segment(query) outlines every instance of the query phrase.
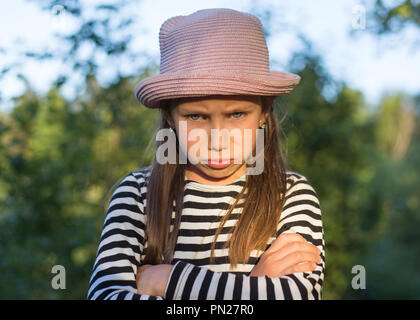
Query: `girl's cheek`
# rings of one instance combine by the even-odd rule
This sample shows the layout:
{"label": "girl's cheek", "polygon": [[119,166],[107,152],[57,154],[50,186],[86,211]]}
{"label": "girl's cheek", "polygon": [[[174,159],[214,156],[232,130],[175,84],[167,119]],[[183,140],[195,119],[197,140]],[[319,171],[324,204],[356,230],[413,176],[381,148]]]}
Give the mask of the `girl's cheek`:
{"label": "girl's cheek", "polygon": [[[206,150],[208,150],[208,146],[206,134],[203,132],[197,131],[193,132],[189,131],[184,135],[179,135],[180,150],[183,152],[191,163],[196,164],[200,162],[204,159],[207,160]],[[188,140],[189,136],[192,140]]]}
{"label": "girl's cheek", "polygon": [[255,147],[256,143],[256,133],[255,129],[244,129],[240,134],[242,135],[239,137],[235,136],[235,139],[231,139],[231,147],[233,148],[233,152],[235,163],[243,163],[252,153]]}

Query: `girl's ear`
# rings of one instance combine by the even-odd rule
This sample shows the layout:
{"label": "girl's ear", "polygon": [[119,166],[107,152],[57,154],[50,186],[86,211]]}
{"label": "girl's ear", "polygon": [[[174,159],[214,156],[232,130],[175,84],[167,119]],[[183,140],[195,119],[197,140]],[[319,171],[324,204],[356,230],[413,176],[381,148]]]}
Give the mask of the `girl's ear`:
{"label": "girl's ear", "polygon": [[175,129],[175,124],[170,120],[168,120],[169,127]]}
{"label": "girl's ear", "polygon": [[175,128],[175,125],[173,121],[171,116],[170,115],[167,119],[167,122],[170,128]]}
{"label": "girl's ear", "polygon": [[262,114],[260,118],[260,121],[258,123],[259,126],[266,125],[268,121],[269,116],[267,112],[266,114]]}

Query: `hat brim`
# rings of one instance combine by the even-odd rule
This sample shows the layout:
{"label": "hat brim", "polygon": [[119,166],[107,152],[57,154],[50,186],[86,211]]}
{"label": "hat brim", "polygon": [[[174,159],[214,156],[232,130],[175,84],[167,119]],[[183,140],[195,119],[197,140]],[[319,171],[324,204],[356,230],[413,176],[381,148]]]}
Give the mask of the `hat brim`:
{"label": "hat brim", "polygon": [[135,94],[138,101],[148,108],[159,108],[161,100],[189,97],[197,97],[213,95],[247,95],[276,96],[286,94],[293,90],[296,85],[300,82],[300,76],[296,74],[276,71],[270,71],[268,75],[264,76],[252,74],[243,74],[212,72],[205,73],[201,72],[175,73],[167,73],[154,76],[144,79],[137,84],[135,90]]}

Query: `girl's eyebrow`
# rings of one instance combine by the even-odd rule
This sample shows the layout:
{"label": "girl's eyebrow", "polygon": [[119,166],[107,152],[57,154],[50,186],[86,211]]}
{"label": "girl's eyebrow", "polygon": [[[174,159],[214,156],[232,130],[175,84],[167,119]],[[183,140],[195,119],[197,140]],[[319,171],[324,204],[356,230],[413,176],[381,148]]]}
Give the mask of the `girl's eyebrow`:
{"label": "girl's eyebrow", "polygon": [[[254,109],[255,106],[252,104],[247,104],[249,103],[241,105],[236,105],[232,107],[228,107],[224,110],[225,112],[223,113],[232,113],[240,111],[246,111]],[[186,107],[179,109],[183,112],[192,112],[203,113],[207,113],[207,108],[203,107],[197,105],[197,106]]]}

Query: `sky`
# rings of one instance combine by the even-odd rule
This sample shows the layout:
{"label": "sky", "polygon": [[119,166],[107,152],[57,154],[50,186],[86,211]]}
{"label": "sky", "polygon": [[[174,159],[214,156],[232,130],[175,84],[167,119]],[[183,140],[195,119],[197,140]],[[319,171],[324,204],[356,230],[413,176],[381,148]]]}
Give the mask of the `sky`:
{"label": "sky", "polygon": [[[334,0],[302,0],[298,1],[286,0],[262,0],[258,1],[244,0],[214,0],[210,1],[172,0],[143,0],[134,2],[129,9],[135,16],[135,35],[132,45],[132,49],[147,49],[148,54],[158,63],[159,59],[159,50],[158,35],[161,24],[168,18],[178,15],[187,15],[201,9],[210,8],[229,8],[241,11],[247,11],[251,8],[267,7],[271,8],[272,18],[269,22],[262,20],[263,25],[270,24],[271,35],[267,40],[270,56],[270,69],[288,72],[287,64],[293,53],[300,49],[301,44],[296,37],[297,32],[304,34],[312,43],[313,50],[322,57],[324,65],[335,80],[345,81],[351,88],[362,91],[368,104],[376,105],[385,92],[403,91],[409,94],[420,93],[420,50],[410,44],[418,34],[418,29],[409,29],[398,35],[384,37],[380,39],[363,28],[364,19],[368,27],[370,22],[363,1],[357,0],[338,1]],[[39,4],[23,0],[1,1],[0,8],[0,70],[11,63],[16,62],[17,52],[24,48],[39,49],[52,46],[56,43],[54,32],[69,32],[77,27],[63,10],[58,21],[56,11],[41,10]],[[60,70],[66,70],[67,66],[59,62],[42,62],[23,60],[21,65],[0,80],[0,111],[9,111],[12,105],[11,98],[22,93],[24,89],[23,82],[15,76],[19,72],[26,76],[34,90],[42,94],[47,91]],[[105,79],[115,75],[116,69],[103,67],[101,78]],[[62,93],[69,98],[76,92],[75,86],[70,82]],[[121,69],[132,70],[133,65],[120,65]],[[112,1],[101,1],[97,0],[93,3],[112,3]],[[354,36],[350,35],[350,30],[354,30]],[[74,79],[74,85],[81,79]]]}

